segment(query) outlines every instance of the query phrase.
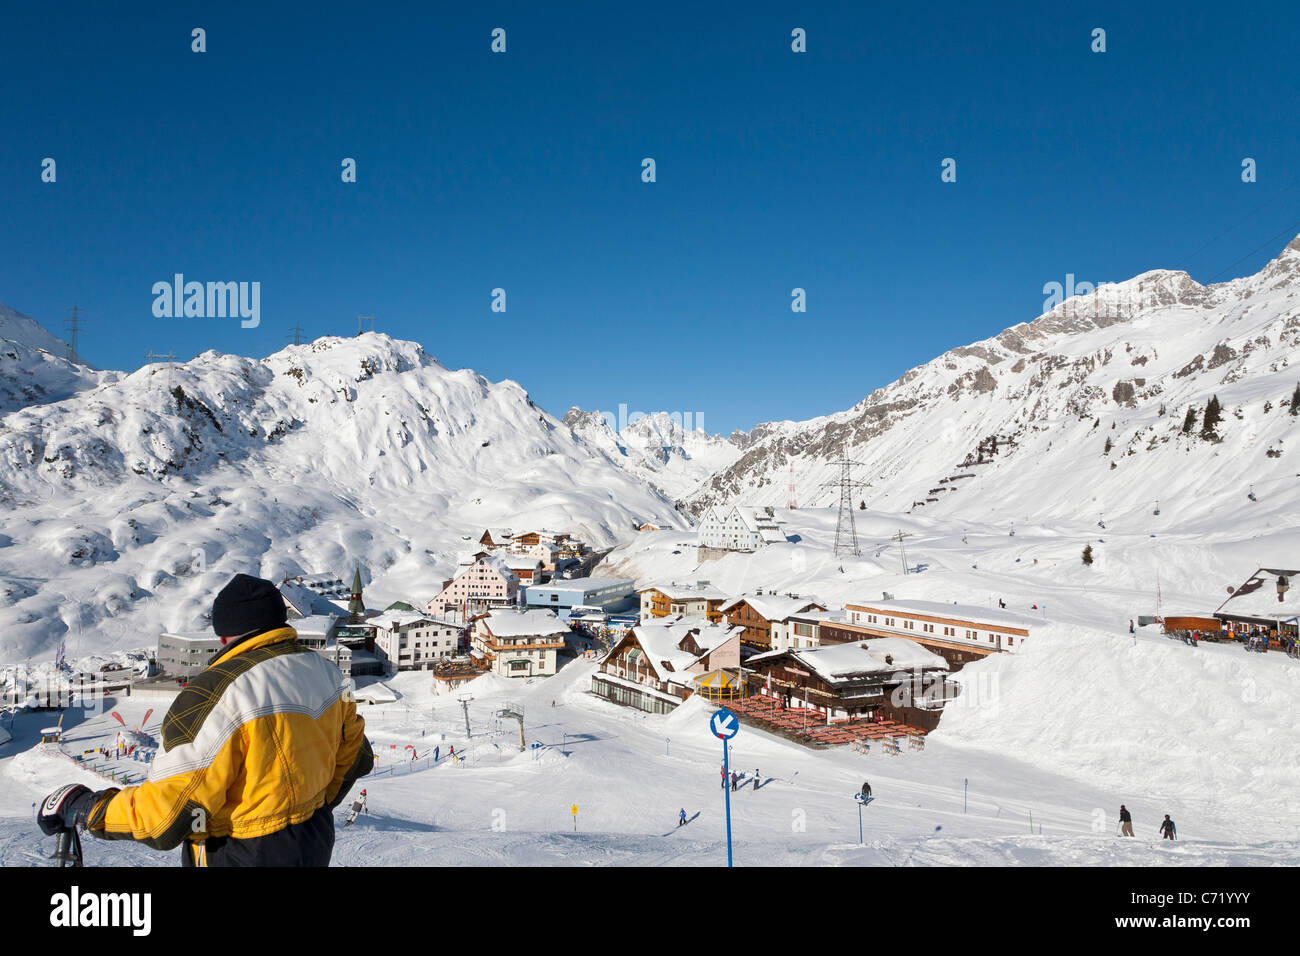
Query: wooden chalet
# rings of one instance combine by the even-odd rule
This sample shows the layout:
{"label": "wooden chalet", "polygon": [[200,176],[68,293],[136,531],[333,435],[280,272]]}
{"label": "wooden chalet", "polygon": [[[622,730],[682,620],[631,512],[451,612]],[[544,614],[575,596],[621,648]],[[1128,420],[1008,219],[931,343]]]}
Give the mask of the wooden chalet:
{"label": "wooden chalet", "polygon": [[774,698],[785,711],[801,708],[812,709],[819,724],[860,719],[886,719],[927,731],[936,728],[945,702],[957,694],[956,686],[948,683],[949,666],[944,658],[905,638],[887,637],[851,643],[771,652],[751,657],[746,664],[750,694]]}
{"label": "wooden chalet", "polygon": [[773,591],[760,591],[750,595],[743,595],[720,605],[719,610],[729,624],[743,628],[741,640],[744,647],[757,652],[764,652],[774,649],[772,637],[773,623],[783,621],[792,615],[814,611],[827,611],[826,606],[812,599],[793,594],[778,595]]}
{"label": "wooden chalet", "polygon": [[698,689],[698,682],[720,671],[740,672],[740,642],[739,629],[718,623],[707,623],[697,619],[683,618],[678,620],[643,624],[629,629],[616,643],[600,664],[600,671],[592,677],[592,692],[607,699],[653,713],[667,713]]}

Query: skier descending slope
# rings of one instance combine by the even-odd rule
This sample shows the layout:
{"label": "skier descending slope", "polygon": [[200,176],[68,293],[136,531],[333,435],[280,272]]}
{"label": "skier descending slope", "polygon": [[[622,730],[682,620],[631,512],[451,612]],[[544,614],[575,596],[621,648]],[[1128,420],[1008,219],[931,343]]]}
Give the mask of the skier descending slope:
{"label": "skier descending slope", "polygon": [[1176,840],[1176,825],[1167,813],[1160,827],[1160,831],[1163,835],[1162,839]]}
{"label": "skier descending slope", "polygon": [[184,845],[183,866],[326,866],[334,844],[333,808],[343,801],[355,781],[371,770],[373,759],[363,723],[335,665],[298,642],[296,632],[286,625],[286,603],[272,582],[239,573],[218,593],[212,607],[212,626],[224,647],[207,668],[189,681],[163,720],[161,749],[144,784],[93,792],[81,785],[64,786],[47,797],[38,815],[39,826],[49,836],[81,826],[102,839],[133,839],[161,851]]}
{"label": "skier descending slope", "polygon": [[1131,837],[1135,836],[1133,829],[1131,815],[1124,805],[1121,805],[1120,810],[1121,835]]}
{"label": "skier descending slope", "polygon": [[362,789],[359,795],[352,804],[344,825],[346,827],[353,825],[359,815],[367,810],[366,790]]}

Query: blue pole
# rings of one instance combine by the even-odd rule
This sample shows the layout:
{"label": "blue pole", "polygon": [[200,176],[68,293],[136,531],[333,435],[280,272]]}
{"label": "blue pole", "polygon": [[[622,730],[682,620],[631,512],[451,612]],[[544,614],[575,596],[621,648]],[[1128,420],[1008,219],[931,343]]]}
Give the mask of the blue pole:
{"label": "blue pole", "polygon": [[729,868],[733,866],[732,849],[732,840],[730,810],[729,766],[727,742],[724,738],[723,743],[724,767],[723,782],[727,839],[727,864]]}

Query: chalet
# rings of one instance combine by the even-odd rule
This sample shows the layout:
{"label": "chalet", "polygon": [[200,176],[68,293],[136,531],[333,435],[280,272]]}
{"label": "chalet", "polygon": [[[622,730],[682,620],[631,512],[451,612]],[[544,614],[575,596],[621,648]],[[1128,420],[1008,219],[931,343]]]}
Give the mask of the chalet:
{"label": "chalet", "polygon": [[837,719],[885,717],[926,731],[936,727],[944,702],[955,695],[955,686],[948,683],[949,664],[943,658],[909,639],[889,637],[811,648],[774,651],[748,658],[747,665],[750,694],[777,698],[783,708],[811,708],[817,721],[825,724]]}
{"label": "chalet", "polygon": [[772,543],[785,542],[787,538],[781,528],[785,521],[776,516],[773,507],[759,508],[734,505],[730,506],[712,506],[705,511],[698,528],[700,548],[718,551],[756,551]]}
{"label": "chalet", "polygon": [[498,608],[476,619],[472,639],[474,650],[492,671],[502,677],[520,677],[549,676],[557,673],[557,652],[564,648],[569,629],[550,611],[537,609]]}
{"label": "chalet", "polygon": [[722,621],[721,605],[729,599],[726,593],[710,585],[708,581],[697,581],[694,585],[673,583],[649,586],[636,589],[640,599],[642,620],[672,616],[698,617],[713,622]]}
{"label": "chalet", "polygon": [[570,541],[571,537],[568,533],[541,529],[524,532],[516,535],[512,538],[510,546],[516,550],[548,543],[559,547]]}
{"label": "chalet", "polygon": [[1267,635],[1276,647],[1279,639],[1296,638],[1300,621],[1300,598],[1290,594],[1293,582],[1300,583],[1300,570],[1261,567],[1231,594],[1213,614],[1221,628],[1240,636],[1257,632]]}
{"label": "chalet", "polygon": [[781,621],[793,614],[814,611],[825,612],[827,608],[813,599],[789,593],[782,595],[770,590],[765,592],[760,589],[756,593],[743,595],[721,605],[719,610],[731,625],[743,628],[741,640],[743,645],[752,650],[763,652],[774,649],[772,638],[773,621]]}
{"label": "chalet", "polygon": [[971,661],[999,652],[1013,652],[1028,639],[1031,628],[1041,625],[1041,621],[1007,611],[977,606],[924,601],[887,600],[846,604],[847,620],[844,624],[823,624],[819,629],[819,643],[823,647],[833,643],[856,642],[865,638],[895,636],[908,638],[941,655],[956,669]]}
{"label": "chalet", "polygon": [[740,671],[740,629],[721,623],[709,623],[697,618],[679,618],[642,624],[630,629],[619,639],[601,662],[599,672],[592,677],[592,693],[607,699],[652,713],[667,713],[696,691],[700,680],[724,672],[738,679]]}
{"label": "chalet", "polygon": [[466,616],[494,607],[507,606],[516,602],[520,578],[509,567],[501,556],[494,554],[480,554],[469,565],[462,564],[455,578],[444,582],[442,589],[426,606],[425,614],[440,619],[449,613],[459,613]]}
{"label": "chalet", "polygon": [[462,628],[459,624],[416,613],[399,611],[389,611],[365,621],[365,626],[373,628],[375,650],[386,663],[388,670],[397,671],[431,669],[440,661],[457,655]]}
{"label": "chalet", "polygon": [[544,562],[535,555],[513,554],[505,554],[502,558],[507,567],[517,575],[521,586],[540,583],[543,577],[544,569]]}
{"label": "chalet", "polygon": [[507,547],[511,544],[512,536],[509,529],[495,528],[489,528],[484,531],[479,540],[479,544],[482,548],[493,550]]}
{"label": "chalet", "polygon": [[636,530],[640,532],[650,532],[664,530],[673,530],[672,526],[668,525],[663,525],[651,522],[644,522],[636,526]]}

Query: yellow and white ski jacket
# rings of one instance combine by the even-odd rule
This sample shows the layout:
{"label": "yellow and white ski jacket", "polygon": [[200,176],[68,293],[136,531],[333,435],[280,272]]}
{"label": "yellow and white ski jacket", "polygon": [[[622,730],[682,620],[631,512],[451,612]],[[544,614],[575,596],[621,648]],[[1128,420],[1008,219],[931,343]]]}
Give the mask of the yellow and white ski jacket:
{"label": "yellow and white ski jacket", "polygon": [[[373,757],[362,720],[335,664],[297,642],[293,628],[282,627],[243,640],[222,653],[179,694],[163,720],[161,748],[145,783],[102,794],[88,815],[87,830],[104,839],[132,839],[166,851],[188,841],[256,840],[306,821],[324,807],[331,809],[343,800],[357,778],[371,771]],[[305,838],[320,840],[319,828],[311,828]]]}

